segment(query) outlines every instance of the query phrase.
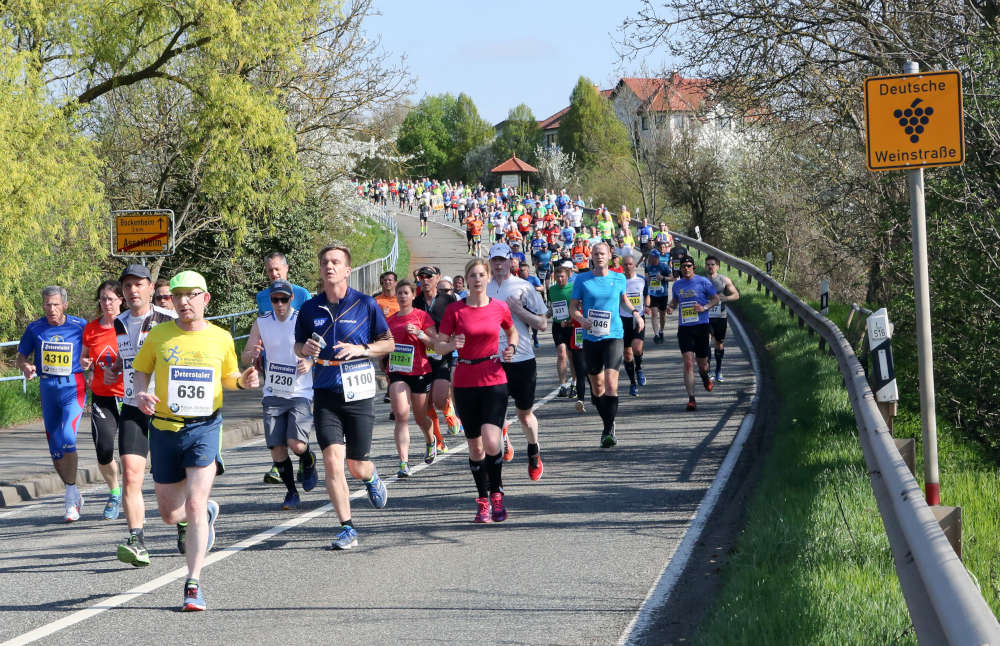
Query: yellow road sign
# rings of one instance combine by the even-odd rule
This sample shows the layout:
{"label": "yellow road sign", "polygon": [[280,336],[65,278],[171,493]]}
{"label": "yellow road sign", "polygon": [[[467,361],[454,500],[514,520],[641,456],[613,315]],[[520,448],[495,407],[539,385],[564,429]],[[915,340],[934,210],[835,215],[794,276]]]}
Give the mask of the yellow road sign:
{"label": "yellow road sign", "polygon": [[864,86],[867,166],[872,171],[894,170],[963,164],[965,156],[962,93],[960,72],[952,71],[926,72],[866,78]]}
{"label": "yellow road sign", "polygon": [[118,255],[154,255],[168,252],[171,242],[171,212],[167,211],[133,212],[113,212],[114,248],[114,253]]}

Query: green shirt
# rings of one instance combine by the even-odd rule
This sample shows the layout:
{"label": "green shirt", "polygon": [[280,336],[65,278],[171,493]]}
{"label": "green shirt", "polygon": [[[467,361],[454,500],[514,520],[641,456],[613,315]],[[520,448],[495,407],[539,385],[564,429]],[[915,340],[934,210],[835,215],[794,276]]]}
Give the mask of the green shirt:
{"label": "green shirt", "polygon": [[572,284],[570,283],[563,287],[554,283],[548,287],[548,299],[553,312],[553,320],[558,322],[569,319],[569,304],[572,293]]}

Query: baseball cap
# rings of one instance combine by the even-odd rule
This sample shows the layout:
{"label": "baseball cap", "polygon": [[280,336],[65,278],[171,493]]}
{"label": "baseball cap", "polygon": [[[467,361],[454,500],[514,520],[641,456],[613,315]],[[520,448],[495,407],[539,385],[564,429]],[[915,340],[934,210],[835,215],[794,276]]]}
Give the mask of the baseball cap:
{"label": "baseball cap", "polygon": [[170,280],[169,286],[172,293],[175,289],[186,288],[199,288],[204,291],[208,291],[207,285],[203,276],[197,272],[190,270],[186,270],[178,273]]}
{"label": "baseball cap", "polygon": [[501,243],[497,243],[492,245],[489,251],[489,258],[501,257],[507,259],[511,259],[511,249],[507,244]]}
{"label": "baseball cap", "polygon": [[419,276],[432,276],[437,275],[441,272],[435,267],[431,266],[423,266],[417,270],[416,275]]}
{"label": "baseball cap", "polygon": [[123,282],[126,277],[133,276],[140,278],[144,278],[151,281],[151,274],[148,268],[141,264],[131,264],[125,268],[119,278],[119,282]]}
{"label": "baseball cap", "polygon": [[292,297],[293,293],[292,285],[288,281],[279,279],[272,282],[269,286],[269,294],[286,294]]}
{"label": "baseball cap", "polygon": [[689,255],[684,255],[679,258],[678,262],[678,266],[687,263],[695,264],[694,258]]}
{"label": "baseball cap", "polygon": [[660,258],[660,253],[656,250],[654,249],[649,251],[648,256],[651,258]]}

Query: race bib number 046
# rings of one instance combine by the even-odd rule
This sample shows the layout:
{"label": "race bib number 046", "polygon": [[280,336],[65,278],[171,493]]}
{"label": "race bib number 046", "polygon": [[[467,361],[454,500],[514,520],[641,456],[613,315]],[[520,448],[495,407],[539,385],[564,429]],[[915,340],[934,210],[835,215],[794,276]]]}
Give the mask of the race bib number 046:
{"label": "race bib number 046", "polygon": [[55,376],[68,376],[72,374],[72,364],[73,344],[69,342],[42,341],[42,373],[46,375]]}
{"label": "race bib number 046", "polygon": [[171,412],[181,417],[198,417],[211,415],[214,411],[215,377],[215,368],[176,366],[170,366],[168,376],[168,407]]}
{"label": "race bib number 046", "polygon": [[359,401],[374,397],[376,392],[375,374],[373,365],[368,358],[339,364],[345,401]]}
{"label": "race bib number 046", "polygon": [[611,312],[603,310],[592,309],[587,313],[591,323],[590,333],[592,336],[599,337],[607,336],[610,332],[611,318]]}

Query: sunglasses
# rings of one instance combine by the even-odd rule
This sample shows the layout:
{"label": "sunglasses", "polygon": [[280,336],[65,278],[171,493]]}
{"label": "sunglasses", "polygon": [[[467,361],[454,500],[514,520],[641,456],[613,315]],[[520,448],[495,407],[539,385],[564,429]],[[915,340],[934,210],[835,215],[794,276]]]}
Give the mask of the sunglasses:
{"label": "sunglasses", "polygon": [[271,297],[270,300],[273,303],[287,303],[290,301],[290,297]]}
{"label": "sunglasses", "polygon": [[694,266],[693,264],[689,263],[684,263],[679,266],[682,268],[693,268]]}
{"label": "sunglasses", "polygon": [[171,297],[170,294],[160,295],[158,294],[153,297],[154,300],[161,301],[165,301],[170,300]]}

